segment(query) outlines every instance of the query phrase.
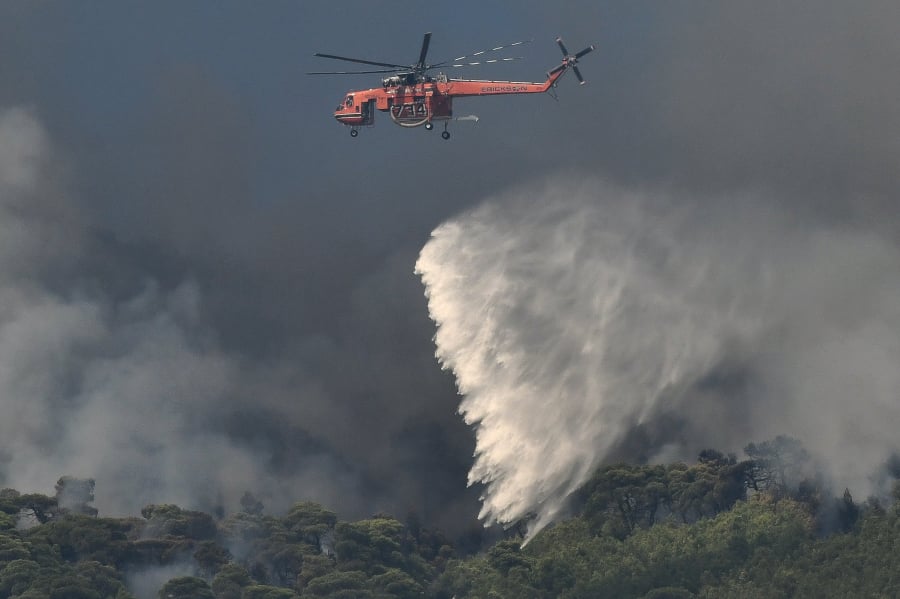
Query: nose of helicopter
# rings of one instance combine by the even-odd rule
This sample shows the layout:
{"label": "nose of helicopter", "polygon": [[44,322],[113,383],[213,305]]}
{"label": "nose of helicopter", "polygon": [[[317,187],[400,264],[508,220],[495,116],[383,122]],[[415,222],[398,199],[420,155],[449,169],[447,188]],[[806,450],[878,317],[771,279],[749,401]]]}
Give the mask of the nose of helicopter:
{"label": "nose of helicopter", "polygon": [[348,109],[343,106],[336,107],[334,114],[334,118],[340,123],[352,125],[359,124],[355,121],[359,120],[359,115],[352,110]]}
{"label": "nose of helicopter", "polygon": [[335,108],[334,117],[340,123],[351,126],[359,126],[364,124],[363,114],[359,105],[354,100],[354,95],[349,95]]}
{"label": "nose of helicopter", "polygon": [[351,129],[350,134],[353,137],[357,137],[358,133],[358,127],[362,124],[358,114],[350,107],[340,104],[335,108],[334,117],[338,122],[348,127]]}
{"label": "nose of helicopter", "polygon": [[334,116],[336,120],[341,120],[341,116],[345,114],[345,108],[346,108],[344,100],[341,100],[337,105],[334,111]]}

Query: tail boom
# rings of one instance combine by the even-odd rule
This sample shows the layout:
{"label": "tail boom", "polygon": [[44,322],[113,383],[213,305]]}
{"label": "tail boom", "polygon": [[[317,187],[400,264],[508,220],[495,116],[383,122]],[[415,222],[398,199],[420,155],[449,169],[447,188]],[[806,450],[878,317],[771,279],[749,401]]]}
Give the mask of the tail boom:
{"label": "tail boom", "polygon": [[455,97],[498,95],[540,93],[547,92],[570,68],[573,72],[581,85],[586,83],[577,66],[579,59],[595,49],[593,45],[587,47],[573,55],[569,53],[561,38],[557,38],[557,42],[563,54],[563,59],[561,63],[547,73],[547,79],[543,82],[523,82],[479,80],[455,80],[451,79],[447,81],[444,93]]}
{"label": "tail boom", "polygon": [[551,76],[544,82],[528,82],[481,80],[449,80],[446,85],[446,93],[451,96],[460,97],[543,93],[547,91],[559,77],[559,75]]}

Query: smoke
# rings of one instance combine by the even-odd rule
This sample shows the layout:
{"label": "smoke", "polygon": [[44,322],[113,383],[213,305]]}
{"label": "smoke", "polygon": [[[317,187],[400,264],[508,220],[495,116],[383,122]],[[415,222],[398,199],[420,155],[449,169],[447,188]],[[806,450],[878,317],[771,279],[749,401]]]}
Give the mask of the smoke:
{"label": "smoke", "polygon": [[[319,501],[352,519],[383,509],[401,513],[413,505],[440,520],[439,506],[448,506],[461,495],[446,496],[446,482],[426,492],[431,475],[446,481],[448,464],[437,458],[412,457],[422,439],[408,433],[426,426],[432,447],[462,455],[435,425],[441,417],[428,413],[428,393],[415,405],[405,401],[406,394],[415,395],[416,385],[403,385],[403,370],[372,358],[389,339],[394,355],[417,354],[425,366],[430,360],[398,323],[417,320],[399,309],[404,297],[418,295],[418,283],[410,273],[402,281],[393,274],[408,269],[413,256],[392,258],[360,282],[353,293],[354,317],[342,335],[306,335],[271,356],[226,347],[210,314],[208,291],[188,269],[153,269],[145,251],[96,229],[69,190],[70,171],[33,110],[15,108],[0,111],[0,485],[48,493],[62,475],[96,479],[96,506],[104,515],[133,514],[149,503],[174,503],[197,510],[238,509],[242,493],[250,490],[273,512],[304,498]],[[390,395],[372,397],[377,386],[391,388]],[[384,308],[370,326],[365,312]],[[391,471],[399,461],[412,471]],[[423,305],[420,318],[428,324]]]}
{"label": "smoke", "polygon": [[125,578],[126,585],[130,592],[138,599],[154,599],[158,597],[160,589],[170,580],[174,578],[197,575],[196,569],[189,561],[162,566],[155,566],[129,572]]}
{"label": "smoke", "polygon": [[[237,368],[207,337],[198,312],[201,301],[196,285],[187,279],[169,291],[148,277],[122,302],[103,289],[103,282],[92,278],[89,264],[93,240],[89,229],[63,191],[60,160],[53,153],[43,128],[32,112],[19,108],[0,112],[0,228],[3,247],[0,260],[0,397],[0,481],[28,489],[47,490],[62,473],[98,478],[102,506],[130,510],[139,508],[143,499],[195,499],[210,475],[220,483],[251,484],[245,461],[217,446],[218,440],[194,433],[199,421],[224,395]],[[229,464],[229,472],[209,472],[211,459]]]}
{"label": "smoke", "polygon": [[897,445],[892,425],[900,415],[900,303],[900,249],[888,239],[864,229],[794,221],[790,214],[761,194],[695,199],[660,190],[628,190],[586,176],[579,182],[561,178],[509,192],[437,227],[415,266],[425,285],[439,362],[455,374],[461,399],[459,411],[476,432],[476,451],[468,483],[484,483],[482,519],[505,524],[533,514],[532,534],[550,522],[564,506],[565,499],[604,459],[692,459],[704,446],[737,452],[748,442],[787,433],[801,439],[838,484],[862,495],[873,490],[871,477]]}

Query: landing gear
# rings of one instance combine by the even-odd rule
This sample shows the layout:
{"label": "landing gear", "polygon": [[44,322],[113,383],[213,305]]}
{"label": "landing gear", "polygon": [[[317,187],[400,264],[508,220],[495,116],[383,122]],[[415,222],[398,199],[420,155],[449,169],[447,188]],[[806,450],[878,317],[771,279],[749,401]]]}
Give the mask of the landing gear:
{"label": "landing gear", "polygon": [[442,132],[441,135],[443,139],[447,140],[450,138],[450,134],[448,130],[447,132],[446,130]]}
{"label": "landing gear", "polygon": [[434,126],[432,122],[427,122],[425,125],[425,129],[429,131],[433,130]]}
{"label": "landing gear", "polygon": [[358,136],[359,132],[356,128],[352,128],[350,131],[350,136],[355,138],[356,137]]}

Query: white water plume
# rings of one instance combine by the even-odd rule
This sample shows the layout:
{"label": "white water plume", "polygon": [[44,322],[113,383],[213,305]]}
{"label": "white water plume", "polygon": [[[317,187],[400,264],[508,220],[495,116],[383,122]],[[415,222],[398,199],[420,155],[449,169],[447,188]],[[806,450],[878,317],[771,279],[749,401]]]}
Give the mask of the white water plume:
{"label": "white water plume", "polygon": [[[826,464],[837,483],[869,493],[870,475],[896,446],[889,422],[899,418],[900,298],[900,251],[889,241],[861,231],[844,231],[809,223],[791,224],[786,214],[750,197],[695,202],[664,193],[627,191],[590,179],[574,185],[561,179],[496,198],[436,228],[415,266],[425,285],[439,362],[454,373],[462,399],[459,411],[476,432],[476,451],[468,482],[485,484],[481,517],[487,522],[509,523],[534,513],[531,535],[555,518],[568,497],[604,459],[620,455],[633,432],[673,418],[679,426],[644,441],[646,453],[689,459],[703,446],[738,452],[745,444],[783,433],[797,436]],[[736,373],[744,383],[740,390],[714,382]]]}

